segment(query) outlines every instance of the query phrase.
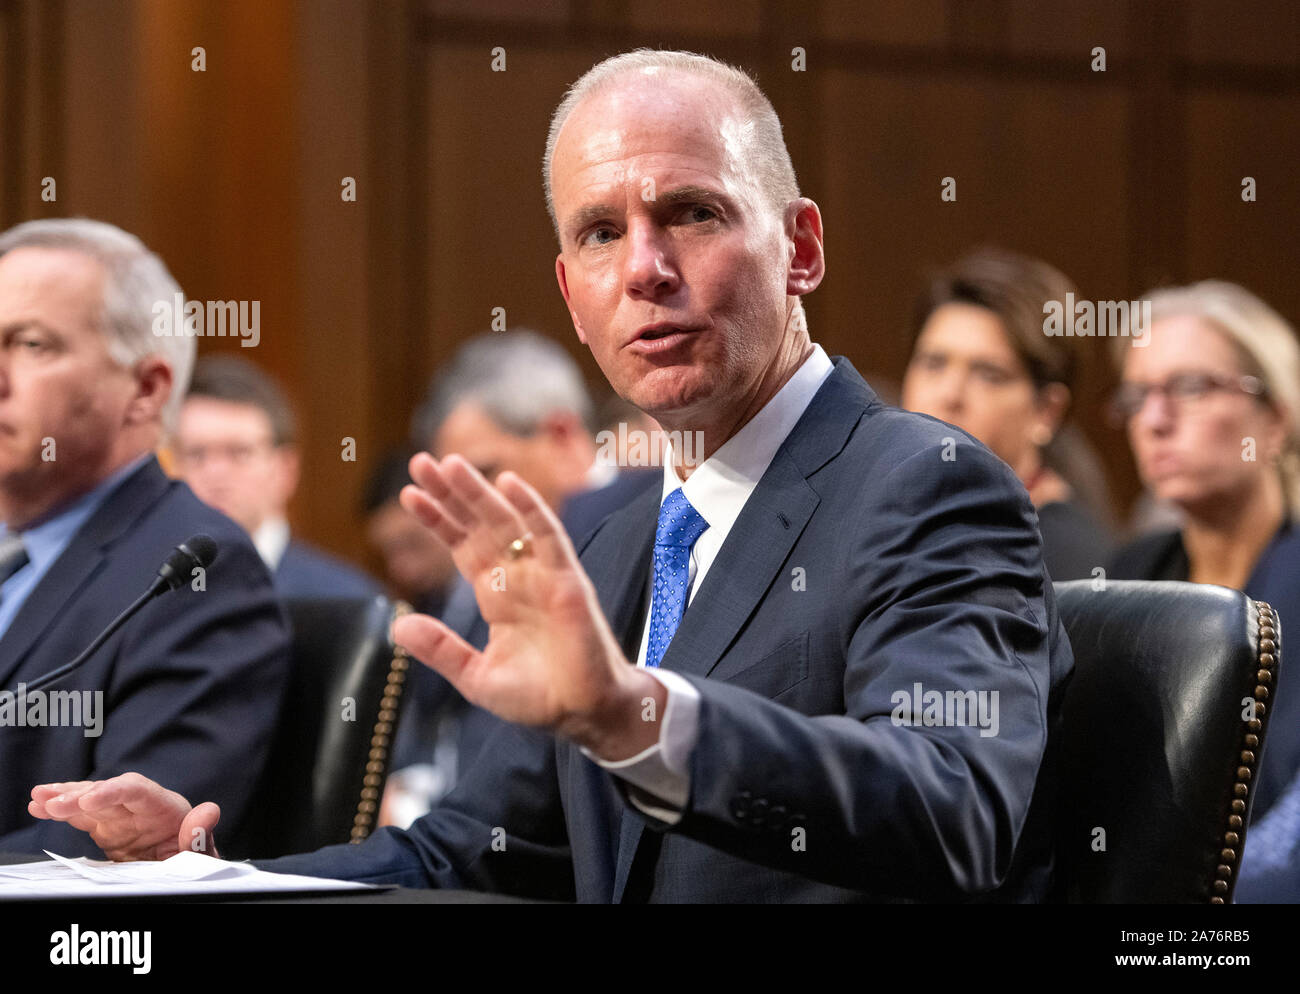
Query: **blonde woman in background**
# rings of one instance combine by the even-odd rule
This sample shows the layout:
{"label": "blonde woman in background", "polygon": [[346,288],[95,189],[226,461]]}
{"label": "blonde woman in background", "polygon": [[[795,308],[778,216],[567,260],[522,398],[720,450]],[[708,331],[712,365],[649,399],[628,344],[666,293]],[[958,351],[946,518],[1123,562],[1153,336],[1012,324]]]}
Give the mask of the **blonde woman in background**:
{"label": "blonde woman in background", "polygon": [[[1180,580],[1229,586],[1274,606],[1284,633],[1300,629],[1300,376],[1300,346],[1287,322],[1259,298],[1233,283],[1210,281],[1148,293],[1152,309],[1148,345],[1138,348],[1128,338],[1117,338],[1121,383],[1112,402],[1114,417],[1125,426],[1141,477],[1154,496],[1174,504],[1183,515],[1183,526],[1137,539],[1117,553],[1108,575],[1117,579]],[[1300,681],[1292,688],[1283,680],[1275,700],[1253,802],[1252,821],[1265,815],[1300,769]]]}

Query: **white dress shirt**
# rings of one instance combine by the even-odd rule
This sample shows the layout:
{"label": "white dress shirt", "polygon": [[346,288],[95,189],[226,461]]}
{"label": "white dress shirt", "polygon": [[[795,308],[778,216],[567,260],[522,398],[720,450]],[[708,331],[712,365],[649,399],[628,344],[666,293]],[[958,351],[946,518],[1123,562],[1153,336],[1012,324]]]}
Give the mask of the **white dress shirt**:
{"label": "white dress shirt", "polygon": [[[661,501],[678,488],[708,525],[691,549],[688,577],[688,607],[758,481],[834,366],[824,350],[814,342],[812,354],[760,411],[683,482],[677,473],[670,444],[664,456],[664,478]],[[648,669],[668,690],[658,742],[633,757],[615,762],[601,760],[584,749],[584,754],[628,783],[630,800],[645,813],[670,824],[678,822],[689,796],[689,760],[698,736],[699,693],[684,676],[658,668]],[[648,648],[653,566],[637,666],[644,667]]]}
{"label": "white dress shirt", "polygon": [[290,542],[290,529],[287,520],[280,518],[268,518],[262,522],[250,537],[258,553],[272,574],[277,570]]}

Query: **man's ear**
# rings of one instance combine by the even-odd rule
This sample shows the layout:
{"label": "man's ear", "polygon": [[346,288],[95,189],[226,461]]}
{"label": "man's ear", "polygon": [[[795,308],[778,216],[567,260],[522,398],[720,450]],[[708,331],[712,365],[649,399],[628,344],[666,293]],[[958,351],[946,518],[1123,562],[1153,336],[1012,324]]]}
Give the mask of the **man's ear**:
{"label": "man's ear", "polygon": [[163,409],[170,397],[173,385],[173,374],[170,364],[159,356],[148,356],[138,362],[132,370],[135,386],[135,395],[128,404],[125,414],[125,424],[137,425],[160,421]]}
{"label": "man's ear", "polygon": [[789,256],[787,279],[787,295],[802,296],[815,290],[822,280],[825,270],[822,221],[819,209],[815,202],[807,198],[796,198],[787,207],[784,220]]}
{"label": "man's ear", "polygon": [[567,279],[562,252],[556,256],[556,275],[558,284],[578,337],[582,344],[587,345],[587,338],[578,317],[571,304],[570,292],[567,283]]}

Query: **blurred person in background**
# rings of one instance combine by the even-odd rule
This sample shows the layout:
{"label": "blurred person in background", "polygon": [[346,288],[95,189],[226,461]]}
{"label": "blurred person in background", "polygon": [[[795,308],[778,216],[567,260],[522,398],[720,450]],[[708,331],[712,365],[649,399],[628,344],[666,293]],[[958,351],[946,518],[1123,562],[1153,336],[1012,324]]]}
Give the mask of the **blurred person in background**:
{"label": "blurred person in background", "polygon": [[300,478],[300,457],[296,444],[297,428],[292,409],[282,390],[270,376],[245,359],[224,357],[199,359],[182,409],[174,443],[175,469],[202,501],[230,516],[247,531],[272,574],[276,590],[282,598],[352,598],[376,596],[380,591],[377,584],[358,569],[291,536],[287,510]]}
{"label": "blurred person in background", "polygon": [[1065,300],[1075,287],[1061,272],[1039,260],[991,247],[971,252],[935,276],[917,304],[913,348],[902,386],[901,406],[957,426],[975,436],[1014,470],[1037,509],[1045,563],[1053,581],[1086,578],[1105,564],[1112,544],[1103,525],[1109,517],[1103,471],[1080,432],[1067,424],[1076,364],[1072,340],[1044,334],[1045,303]]}
{"label": "blurred person in background", "polygon": [[[10,698],[0,708],[0,851],[103,858],[79,821],[63,824],[31,817],[29,784],[42,781],[81,782],[134,771],[176,783],[178,790],[214,797],[234,819],[235,851],[245,851],[248,816],[287,686],[289,634],[266,567],[241,528],[164,473],[154,452],[174,425],[194,360],[194,336],[154,334],[154,303],[183,297],[163,261],[132,235],[104,222],[74,218],[31,221],[0,233],[0,686]],[[179,587],[148,603],[51,691],[76,707],[57,708],[55,697],[27,695],[24,688],[79,656],[134,599],[154,584],[160,564],[195,534],[213,538],[219,554],[205,567],[193,567]]]}
{"label": "blurred person in background", "polygon": [[369,478],[363,504],[367,542],[383,561],[385,580],[393,596],[406,601],[418,612],[438,617],[443,613],[448,592],[457,576],[453,560],[444,546],[398,503],[401,489],[412,482],[407,467],[414,450],[401,450],[388,455]]}
{"label": "blurred person in background", "polygon": [[[579,366],[561,345],[527,328],[480,335],[467,341],[432,381],[424,401],[413,417],[412,440],[440,459],[453,452],[462,455],[490,481],[508,469],[528,481],[558,514],[575,543],[591,533],[605,517],[662,479],[662,472],[622,474],[619,466],[597,458],[592,401]],[[394,748],[393,766],[381,813],[381,823],[407,825],[447,793],[501,721],[469,703],[444,679],[428,667],[413,668]],[[478,649],[486,645],[489,634],[470,585],[455,576],[440,619]]]}
{"label": "blurred person in background", "polygon": [[[1294,525],[1300,510],[1300,349],[1291,326],[1267,304],[1236,284],[1207,280],[1190,286],[1162,289],[1147,295],[1151,305],[1148,345],[1134,349],[1126,338],[1116,338],[1122,380],[1112,403],[1112,416],[1125,426],[1142,481],[1157,498],[1176,504],[1183,516],[1183,527],[1139,538],[1118,552],[1108,572],[1115,579],[1176,580],[1226,585],[1272,605],[1284,631],[1300,623],[1300,532]],[[1300,768],[1300,687],[1290,688],[1284,679],[1272,703],[1267,742],[1255,784],[1251,820],[1264,816]]]}

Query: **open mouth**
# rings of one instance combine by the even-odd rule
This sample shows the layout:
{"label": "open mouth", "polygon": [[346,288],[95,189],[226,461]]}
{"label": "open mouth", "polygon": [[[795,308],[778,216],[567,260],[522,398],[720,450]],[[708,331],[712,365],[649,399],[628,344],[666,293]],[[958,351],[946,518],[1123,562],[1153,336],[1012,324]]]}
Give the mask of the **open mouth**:
{"label": "open mouth", "polygon": [[630,348],[635,352],[644,355],[652,355],[672,351],[686,343],[696,334],[697,330],[684,328],[680,326],[664,324],[644,327],[630,344]]}
{"label": "open mouth", "polygon": [[641,341],[651,341],[658,340],[678,334],[688,334],[694,330],[683,326],[665,322],[657,324],[643,326],[638,332],[636,340]]}

